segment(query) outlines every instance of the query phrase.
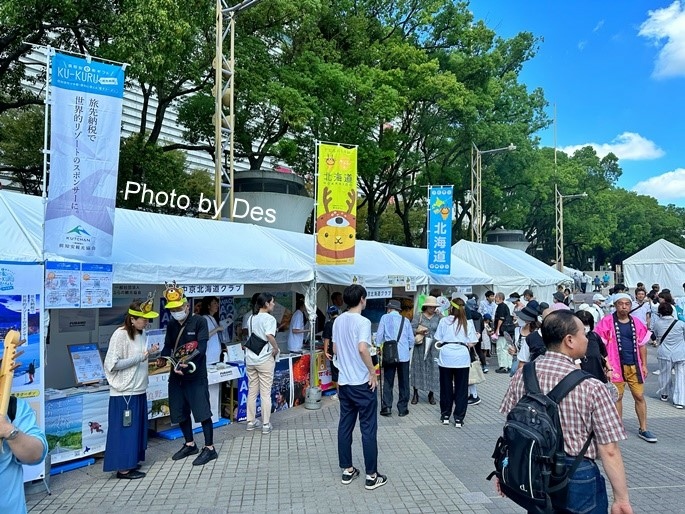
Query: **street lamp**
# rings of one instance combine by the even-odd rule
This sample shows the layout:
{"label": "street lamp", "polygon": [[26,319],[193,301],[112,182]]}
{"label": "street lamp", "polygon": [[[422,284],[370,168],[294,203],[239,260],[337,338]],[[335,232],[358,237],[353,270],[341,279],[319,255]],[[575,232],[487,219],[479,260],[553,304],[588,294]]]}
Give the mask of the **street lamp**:
{"label": "street lamp", "polygon": [[586,192],[580,194],[566,195],[562,195],[558,189],[557,185],[555,183],[555,200],[556,222],[556,259],[558,270],[563,273],[564,265],[564,249],[563,220],[563,199],[584,198],[588,196]]}
{"label": "street lamp", "polygon": [[[214,95],[215,99],[215,113],[214,117],[215,139],[214,157],[215,171],[215,196],[217,205],[221,205],[221,191],[222,175],[226,174],[222,167],[221,154],[228,148],[228,174],[229,196],[228,200],[230,221],[233,221],[234,199],[234,131],[235,123],[234,100],[234,82],[235,60],[234,53],[235,39],[234,35],[235,27],[235,15],[244,10],[257,4],[260,0],[245,0],[240,3],[229,8],[225,0],[216,0],[215,41],[216,46],[214,63],[215,75]],[[227,61],[223,55],[223,42],[230,33],[229,57]],[[225,31],[223,27],[224,14],[228,16],[229,24]],[[229,112],[227,117],[223,111],[224,106],[228,107]],[[217,220],[221,217],[221,209],[217,208]],[[222,86],[222,81],[225,77],[226,84]],[[224,141],[227,135],[229,140]]]}
{"label": "street lamp", "polygon": [[479,150],[475,143],[472,143],[471,152],[471,218],[472,222],[471,233],[471,240],[482,244],[482,155],[500,152],[516,150],[517,147],[512,143],[505,147],[482,151]]}

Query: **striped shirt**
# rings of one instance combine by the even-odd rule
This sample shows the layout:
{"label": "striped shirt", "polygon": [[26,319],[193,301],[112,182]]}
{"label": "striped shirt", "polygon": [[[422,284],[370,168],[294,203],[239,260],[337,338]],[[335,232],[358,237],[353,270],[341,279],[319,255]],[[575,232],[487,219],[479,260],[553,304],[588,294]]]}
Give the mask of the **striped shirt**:
{"label": "striped shirt", "polygon": [[[594,431],[595,437],[584,456],[591,459],[597,458],[597,444],[607,444],[627,439],[622,422],[606,388],[599,380],[592,378],[582,382],[571,391],[559,404],[560,421],[563,434],[565,451],[572,457],[579,454],[589,434]],[[538,358],[535,362],[536,371],[542,392],[547,394],[568,374],[577,368],[571,358],[561,353],[548,351],[545,355]],[[513,377],[500,407],[500,412],[506,414],[516,405],[524,393],[522,369],[519,369]]]}

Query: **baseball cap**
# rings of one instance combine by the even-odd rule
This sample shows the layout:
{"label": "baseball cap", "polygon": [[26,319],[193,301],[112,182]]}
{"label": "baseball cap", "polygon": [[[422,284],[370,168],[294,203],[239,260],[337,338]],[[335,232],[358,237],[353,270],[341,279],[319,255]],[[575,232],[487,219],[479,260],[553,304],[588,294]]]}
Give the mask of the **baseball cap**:
{"label": "baseball cap", "polygon": [[606,299],[604,296],[598,293],[596,294],[594,294],[592,300],[594,301],[592,302],[601,301],[605,301]]}

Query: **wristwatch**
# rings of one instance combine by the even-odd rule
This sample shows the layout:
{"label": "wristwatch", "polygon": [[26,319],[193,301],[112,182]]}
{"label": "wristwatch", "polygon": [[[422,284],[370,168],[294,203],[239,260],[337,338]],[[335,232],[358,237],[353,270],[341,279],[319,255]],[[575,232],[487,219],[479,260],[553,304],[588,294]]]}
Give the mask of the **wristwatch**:
{"label": "wristwatch", "polygon": [[13,427],[13,429],[5,439],[9,441],[13,440],[18,436],[20,431],[15,427]]}

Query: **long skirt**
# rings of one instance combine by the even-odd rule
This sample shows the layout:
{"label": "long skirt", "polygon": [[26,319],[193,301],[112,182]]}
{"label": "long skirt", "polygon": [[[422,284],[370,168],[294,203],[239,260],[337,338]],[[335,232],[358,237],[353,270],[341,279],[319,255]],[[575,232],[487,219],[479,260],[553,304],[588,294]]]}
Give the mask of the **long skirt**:
{"label": "long skirt", "polygon": [[438,365],[435,360],[438,356],[438,351],[432,344],[426,356],[425,351],[425,343],[414,347],[411,362],[411,370],[410,374],[412,387],[422,391],[430,391],[435,392],[439,391],[440,385]]}
{"label": "long skirt", "polygon": [[[122,471],[134,469],[138,463],[145,460],[145,452],[147,445],[147,430],[148,426],[147,413],[147,402],[146,393],[137,395],[125,396],[110,396],[109,402],[108,427],[105,456],[103,466],[103,471]],[[123,418],[125,409],[131,410],[131,426],[124,427]]]}

